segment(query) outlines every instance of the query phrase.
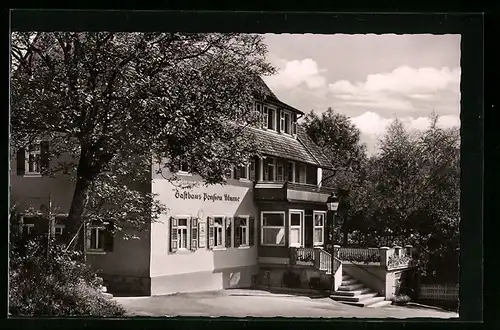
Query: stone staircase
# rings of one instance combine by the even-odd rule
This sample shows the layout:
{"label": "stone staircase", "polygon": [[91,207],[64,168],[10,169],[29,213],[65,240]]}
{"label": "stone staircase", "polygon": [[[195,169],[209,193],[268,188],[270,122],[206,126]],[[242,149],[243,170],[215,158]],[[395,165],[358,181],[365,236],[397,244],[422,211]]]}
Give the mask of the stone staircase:
{"label": "stone staircase", "polygon": [[348,275],[342,275],[342,282],[337,291],[335,291],[333,295],[330,296],[331,299],[347,304],[362,307],[381,307],[386,306],[391,304],[391,301],[386,301],[385,298],[364,285],[365,284],[360,283],[355,279]]}

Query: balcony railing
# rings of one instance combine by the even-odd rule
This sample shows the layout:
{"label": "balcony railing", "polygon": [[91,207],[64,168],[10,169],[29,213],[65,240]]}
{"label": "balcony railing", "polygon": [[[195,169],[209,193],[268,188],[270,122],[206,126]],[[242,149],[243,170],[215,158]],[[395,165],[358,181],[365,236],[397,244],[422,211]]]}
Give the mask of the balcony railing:
{"label": "balcony railing", "polygon": [[413,246],[408,245],[403,248],[398,246],[391,248],[386,247],[376,248],[340,248],[339,257],[342,261],[360,264],[368,264],[379,265],[389,270],[410,267],[414,265],[415,261],[412,255]]}
{"label": "balcony railing", "polygon": [[[327,274],[331,274],[332,270],[332,258],[331,254],[324,250],[319,248],[299,248],[292,247],[290,250],[290,262],[292,265],[313,266],[317,269],[325,271]],[[334,257],[333,271],[334,273],[338,270],[342,263],[340,259]]]}
{"label": "balcony railing", "polygon": [[257,181],[254,186],[255,190],[254,197],[257,200],[280,201],[307,201],[312,202],[325,203],[331,192],[335,191],[335,188],[319,187],[317,185],[301,183],[266,181]]}

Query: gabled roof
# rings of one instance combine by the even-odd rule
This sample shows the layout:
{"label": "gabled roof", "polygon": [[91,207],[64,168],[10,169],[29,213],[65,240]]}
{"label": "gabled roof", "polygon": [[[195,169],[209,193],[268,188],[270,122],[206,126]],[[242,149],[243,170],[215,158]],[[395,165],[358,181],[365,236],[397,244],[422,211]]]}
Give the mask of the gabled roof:
{"label": "gabled roof", "polygon": [[264,81],[261,77],[258,77],[258,82],[260,85],[260,91],[263,95],[264,96],[264,100],[268,102],[284,109],[286,109],[299,114],[304,114],[304,112],[289,105],[285,103],[278,99],[278,98]]}

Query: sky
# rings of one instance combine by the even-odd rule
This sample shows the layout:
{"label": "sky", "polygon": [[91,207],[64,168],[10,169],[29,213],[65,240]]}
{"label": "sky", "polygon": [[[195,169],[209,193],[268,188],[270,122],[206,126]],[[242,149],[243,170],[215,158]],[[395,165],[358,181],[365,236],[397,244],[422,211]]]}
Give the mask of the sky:
{"label": "sky", "polygon": [[429,124],[429,116],[434,111],[440,116],[439,125],[443,127],[460,126],[460,35],[433,35],[429,34],[413,35],[378,35],[372,34],[362,35],[276,34],[265,34],[264,39],[268,49],[267,60],[277,68],[277,74],[263,78],[274,92],[282,101],[307,113],[312,110],[319,114],[331,107],[336,111],[347,116],[361,130],[361,141],[367,145],[368,153],[373,155],[378,149],[378,140],[393,119],[398,118],[411,130],[424,130]]}

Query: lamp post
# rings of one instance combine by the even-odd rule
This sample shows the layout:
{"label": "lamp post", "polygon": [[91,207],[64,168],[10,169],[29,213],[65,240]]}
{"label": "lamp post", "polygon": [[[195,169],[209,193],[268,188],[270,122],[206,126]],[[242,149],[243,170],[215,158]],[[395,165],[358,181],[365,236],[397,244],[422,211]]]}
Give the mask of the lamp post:
{"label": "lamp post", "polygon": [[334,277],[334,262],[335,258],[334,253],[334,241],[335,243],[334,237],[335,215],[338,209],[339,205],[339,200],[338,198],[334,192],[332,192],[330,196],[328,198],[326,202],[328,219],[329,219],[331,231],[331,249],[332,247],[331,254],[331,269],[332,285],[332,289],[333,291]]}

